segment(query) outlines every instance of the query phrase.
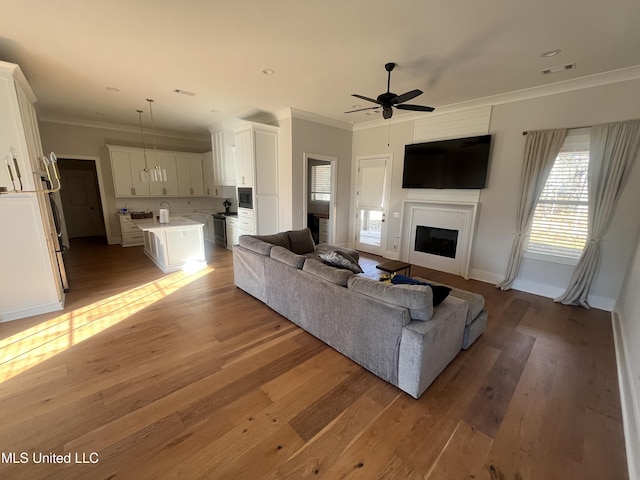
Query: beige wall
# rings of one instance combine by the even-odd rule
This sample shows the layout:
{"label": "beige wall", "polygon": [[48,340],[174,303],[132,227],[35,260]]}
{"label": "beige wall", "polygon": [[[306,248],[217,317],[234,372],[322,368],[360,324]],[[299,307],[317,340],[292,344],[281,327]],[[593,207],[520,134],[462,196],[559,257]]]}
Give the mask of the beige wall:
{"label": "beige wall", "polygon": [[[471,277],[490,282],[500,282],[504,277],[513,239],[524,145],[523,131],[564,127],[578,127],[639,118],[640,110],[635,99],[640,88],[640,79],[493,106],[489,131],[492,135],[492,150],[486,188],[481,190],[478,219],[471,260]],[[589,299],[598,308],[611,309],[622,287],[624,273],[630,260],[640,228],[640,217],[636,214],[640,201],[640,162],[636,161],[607,235],[602,244],[602,256]],[[401,188],[404,151],[404,145],[412,142],[412,121],[354,131],[353,140],[353,160],[359,156],[389,153],[393,154],[393,171],[387,243],[389,255],[398,251],[392,247],[401,231],[400,219],[393,219],[392,212],[401,212],[401,206],[407,192]],[[536,260],[526,259],[515,286],[520,289],[551,297],[561,294],[569,280],[574,267]]]}
{"label": "beige wall", "polygon": [[293,117],[292,122],[292,200],[291,209],[294,229],[306,227],[306,220],[301,216],[304,199],[303,191],[305,179],[304,174],[304,154],[337,157],[337,172],[336,219],[335,244],[347,244],[348,237],[351,173],[351,154],[352,132],[338,128],[320,124]]}
{"label": "beige wall", "polygon": [[[119,236],[120,229],[118,219],[116,215],[117,209],[113,181],[107,144],[142,147],[142,143],[140,133],[102,128],[78,126],[41,121],[39,126],[43,149],[46,152],[54,151],[59,156],[81,156],[96,157],[100,158],[101,171],[107,202],[107,212],[109,220],[109,227],[113,235]],[[200,140],[193,140],[164,136],[158,133],[156,143],[158,149],[199,153],[211,150],[211,137],[205,136]],[[150,142],[151,138],[145,134],[145,142]]]}

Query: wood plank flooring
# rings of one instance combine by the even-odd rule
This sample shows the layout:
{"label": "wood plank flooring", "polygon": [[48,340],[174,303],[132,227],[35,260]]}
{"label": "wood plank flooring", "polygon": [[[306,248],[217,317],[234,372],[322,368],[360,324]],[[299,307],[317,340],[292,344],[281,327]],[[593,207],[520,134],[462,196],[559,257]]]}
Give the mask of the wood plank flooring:
{"label": "wood plank flooring", "polygon": [[[74,242],[65,257],[71,286],[64,311],[0,324],[0,443],[2,479],[377,479],[579,480],[627,479],[627,472],[610,315],[606,312],[557,305],[548,299],[515,291],[503,292],[493,286],[414,266],[412,274],[484,294],[489,315],[488,329],[468,351],[461,352],[419,400],[415,400],[345,358],[234,286],[231,252],[208,245],[208,269],[194,274],[163,274],[144,255],[140,247],[107,246],[92,239]],[[362,265],[373,276],[380,258],[363,254]]]}

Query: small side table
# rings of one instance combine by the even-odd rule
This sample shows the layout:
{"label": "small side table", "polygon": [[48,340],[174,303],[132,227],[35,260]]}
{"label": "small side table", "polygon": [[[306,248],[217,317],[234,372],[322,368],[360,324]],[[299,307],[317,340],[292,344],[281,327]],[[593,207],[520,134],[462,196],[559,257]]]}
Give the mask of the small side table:
{"label": "small side table", "polygon": [[382,263],[376,266],[376,268],[385,272],[392,273],[396,273],[400,271],[404,271],[406,276],[410,276],[411,264],[404,262],[396,260],[390,260]]}

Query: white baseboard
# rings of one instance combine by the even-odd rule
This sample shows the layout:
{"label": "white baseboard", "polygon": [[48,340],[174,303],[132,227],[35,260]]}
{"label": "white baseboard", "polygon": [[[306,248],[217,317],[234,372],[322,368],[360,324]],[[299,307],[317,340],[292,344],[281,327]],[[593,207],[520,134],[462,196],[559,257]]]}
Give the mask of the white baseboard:
{"label": "white baseboard", "polygon": [[16,309],[5,311],[0,311],[0,323],[19,319],[41,314],[62,310],[64,307],[64,298],[62,302],[52,302],[31,306],[24,308]]}
{"label": "white baseboard", "polygon": [[[565,289],[563,288],[535,282],[519,280],[517,278],[513,283],[512,287],[517,290],[542,296],[553,299],[559,297],[564,293]],[[605,297],[589,295],[588,298],[588,302],[591,307],[611,312],[613,309],[615,303],[615,299]]]}
{"label": "white baseboard", "polygon": [[632,377],[633,372],[629,363],[623,325],[617,312],[612,312],[612,324],[615,348],[617,369],[621,404],[627,461],[630,480],[638,480],[640,473],[640,428],[639,424],[640,420],[640,409],[633,385]]}
{"label": "white baseboard", "polygon": [[498,274],[492,272],[484,271],[476,269],[471,269],[468,276],[472,279],[481,281],[487,283],[491,283],[495,285],[504,280],[504,275]]}

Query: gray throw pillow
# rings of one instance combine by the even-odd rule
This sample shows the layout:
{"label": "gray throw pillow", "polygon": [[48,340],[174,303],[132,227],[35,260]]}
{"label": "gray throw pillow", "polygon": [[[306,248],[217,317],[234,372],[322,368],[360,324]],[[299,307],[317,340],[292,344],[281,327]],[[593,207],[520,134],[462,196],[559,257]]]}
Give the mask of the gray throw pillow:
{"label": "gray throw pillow", "polygon": [[318,256],[326,263],[330,265],[338,268],[345,269],[349,270],[356,274],[363,273],[363,271],[358,262],[354,260],[351,256],[344,252],[338,251],[330,251],[332,252],[323,253]]}
{"label": "gray throw pillow", "polygon": [[289,238],[290,250],[296,254],[302,255],[314,252],[315,250],[315,244],[310,230],[307,228],[302,230],[290,231],[286,232]]}

